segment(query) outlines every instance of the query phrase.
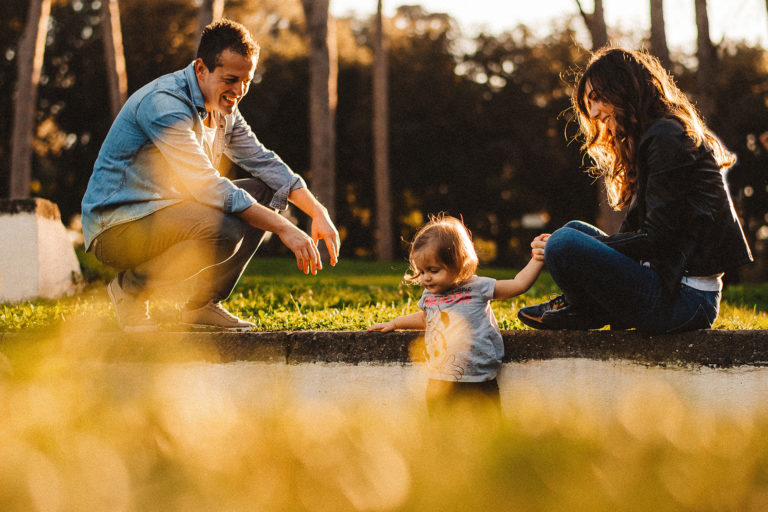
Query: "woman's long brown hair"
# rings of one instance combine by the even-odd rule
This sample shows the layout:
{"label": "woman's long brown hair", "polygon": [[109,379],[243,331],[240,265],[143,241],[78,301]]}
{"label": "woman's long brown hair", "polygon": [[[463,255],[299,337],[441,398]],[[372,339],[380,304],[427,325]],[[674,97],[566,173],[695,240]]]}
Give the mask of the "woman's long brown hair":
{"label": "woman's long brown hair", "polygon": [[[637,147],[643,135],[653,122],[662,117],[675,118],[683,125],[686,133],[698,148],[703,144],[712,151],[720,168],[728,167],[735,163],[735,158],[706,126],[693,105],[656,58],[647,53],[606,46],[594,53],[574,88],[571,100],[579,125],[579,132],[583,139],[582,149],[594,160],[594,166],[588,171],[597,178],[604,177],[610,205],[617,210],[629,203],[634,192],[637,179],[636,158]],[[595,119],[590,118],[586,95],[587,83],[592,87],[593,96],[612,105],[616,124],[616,134],[612,135]]]}

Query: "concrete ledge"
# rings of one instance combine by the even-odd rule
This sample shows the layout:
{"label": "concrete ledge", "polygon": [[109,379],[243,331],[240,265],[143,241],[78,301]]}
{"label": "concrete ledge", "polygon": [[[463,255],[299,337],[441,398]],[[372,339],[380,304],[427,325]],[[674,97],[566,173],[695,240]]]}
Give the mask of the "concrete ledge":
{"label": "concrete ledge", "polygon": [[768,330],[699,330],[684,333],[652,336],[632,331],[507,331],[505,335],[506,361],[520,361],[572,357],[599,359],[621,359],[654,365],[700,365],[712,367],[728,367],[744,365],[768,366]]}
{"label": "concrete ledge", "polygon": [[75,292],[78,284],[82,281],[80,266],[65,227],[61,221],[58,206],[50,201],[40,198],[26,199],[0,200],[0,238],[3,242],[0,246],[0,302],[16,302],[40,297],[53,299],[63,295]]}
{"label": "concrete ledge", "polygon": [[23,213],[30,213],[35,215],[35,216],[56,221],[61,221],[60,210],[56,204],[41,198],[30,198],[26,199],[0,199],[0,214],[7,214],[11,215]]}
{"label": "concrete ledge", "polygon": [[[68,340],[62,337],[50,336],[52,340],[63,345],[65,350],[74,343],[80,343],[79,351],[108,360],[131,361],[206,361],[213,362],[262,361],[292,364],[311,363],[384,364],[417,362],[423,360],[423,332],[403,331],[384,334],[361,331],[282,331],[241,333],[162,332],[147,334],[127,334],[119,332],[93,332],[85,342]],[[628,360],[648,365],[677,366],[696,365],[721,368],[745,365],[768,366],[768,330],[703,330],[671,335],[650,336],[633,331],[502,331],[506,349],[505,362],[520,362],[561,358],[585,358],[601,360]],[[41,334],[0,333],[0,351],[21,349],[40,344]]]}

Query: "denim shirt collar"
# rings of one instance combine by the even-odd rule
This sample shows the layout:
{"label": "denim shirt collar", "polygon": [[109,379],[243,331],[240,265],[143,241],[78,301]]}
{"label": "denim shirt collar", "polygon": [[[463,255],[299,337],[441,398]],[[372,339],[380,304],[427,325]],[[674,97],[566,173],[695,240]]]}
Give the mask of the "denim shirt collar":
{"label": "denim shirt collar", "polygon": [[204,121],[206,119],[208,114],[205,106],[203,94],[200,89],[194,68],[195,61],[192,61],[184,70],[184,75],[189,87],[190,97],[194,105]]}

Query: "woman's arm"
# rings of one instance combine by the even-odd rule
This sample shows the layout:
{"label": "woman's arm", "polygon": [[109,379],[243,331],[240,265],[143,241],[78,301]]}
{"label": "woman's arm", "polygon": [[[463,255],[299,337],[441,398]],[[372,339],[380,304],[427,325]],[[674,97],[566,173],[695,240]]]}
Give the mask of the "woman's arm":
{"label": "woman's arm", "polygon": [[367,328],[368,331],[380,331],[384,333],[392,331],[396,329],[401,329],[422,330],[426,328],[426,316],[423,310],[415,313],[403,316],[396,317],[395,319],[387,322],[377,323]]}

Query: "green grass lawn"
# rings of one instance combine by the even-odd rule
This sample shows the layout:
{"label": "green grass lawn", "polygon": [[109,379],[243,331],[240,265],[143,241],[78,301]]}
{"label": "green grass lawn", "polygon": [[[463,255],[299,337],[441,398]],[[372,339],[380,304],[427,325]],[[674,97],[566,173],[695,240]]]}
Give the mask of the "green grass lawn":
{"label": "green grass lawn", "polygon": [[[305,275],[298,271],[293,260],[273,258],[255,258],[240,281],[236,290],[225,305],[232,312],[256,323],[258,330],[361,330],[373,323],[418,310],[416,304],[421,292],[420,288],[403,284],[402,277],[407,267],[406,262],[385,263],[365,261],[341,260],[336,267],[327,266],[315,276]],[[89,282],[79,294],[57,300],[42,300],[0,305],[0,331],[9,332],[33,329],[49,330],[65,322],[80,321],[96,321],[109,329],[117,328],[104,285],[113,274],[88,255],[80,255],[85,276]],[[727,288],[716,329],[768,329],[768,284],[746,284]],[[501,330],[526,328],[516,319],[517,310],[524,305],[541,302],[558,291],[549,274],[544,273],[526,294],[509,300],[497,302],[493,305]],[[161,328],[174,329],[177,312],[187,294],[181,286],[164,294],[152,303],[152,315],[161,322]],[[481,268],[479,274],[500,279],[514,277],[515,269]]]}

